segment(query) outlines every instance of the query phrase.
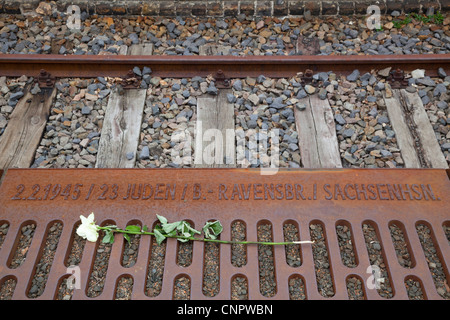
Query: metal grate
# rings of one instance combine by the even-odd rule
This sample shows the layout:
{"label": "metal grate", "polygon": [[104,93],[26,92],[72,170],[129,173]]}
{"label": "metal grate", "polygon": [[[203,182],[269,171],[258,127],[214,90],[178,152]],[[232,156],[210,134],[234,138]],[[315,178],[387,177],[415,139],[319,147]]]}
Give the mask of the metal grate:
{"label": "metal grate", "polygon": [[[356,298],[365,299],[449,299],[450,227],[450,182],[445,170],[425,169],[380,170],[352,169],[322,170],[283,170],[274,175],[261,175],[258,170],[244,169],[60,169],[10,169],[4,174],[0,191],[0,298],[23,299],[58,299],[69,275],[68,265],[76,263],[78,272],[75,276],[81,288],[61,295],[72,299],[173,299],[178,297],[193,299],[342,299]],[[185,219],[197,227],[210,220],[219,219],[225,228],[220,239],[230,240],[233,232],[248,240],[262,240],[285,241],[287,233],[293,230],[289,240],[316,240],[315,245],[265,247],[256,245],[208,247],[203,243],[182,244],[171,238],[162,246],[157,246],[151,237],[142,236],[129,244],[118,234],[112,246],[89,242],[79,245],[74,236],[80,213],[86,216],[93,211],[98,224],[112,223],[124,228],[129,223],[153,226],[156,221],[155,214],[163,215],[170,221]],[[380,288],[373,288],[369,265],[379,267]],[[20,247],[23,231],[33,236],[26,249]],[[12,267],[18,247],[26,257],[18,266]],[[103,259],[99,266],[96,261],[97,249],[102,249]],[[245,257],[239,261],[235,256],[239,251]],[[183,256],[183,251],[190,251],[191,257]],[[132,254],[123,255],[133,245]],[[52,248],[48,249],[49,241],[54,241]],[[204,281],[211,285],[205,288]]]}

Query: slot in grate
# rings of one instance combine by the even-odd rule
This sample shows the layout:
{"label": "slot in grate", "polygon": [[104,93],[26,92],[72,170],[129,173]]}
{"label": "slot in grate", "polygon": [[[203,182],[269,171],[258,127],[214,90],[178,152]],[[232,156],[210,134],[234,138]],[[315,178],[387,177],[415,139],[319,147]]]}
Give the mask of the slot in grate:
{"label": "slot in grate", "polygon": [[[238,300],[277,299],[449,299],[449,204],[450,184],[446,171],[433,169],[421,170],[286,170],[272,176],[261,175],[256,169],[119,170],[114,169],[56,170],[10,169],[4,176],[0,191],[0,299],[234,299]],[[218,219],[224,225],[221,240],[316,240],[315,244],[281,246],[245,245],[216,245],[209,248],[201,242],[180,243],[171,238],[159,245],[151,236],[132,237],[130,243],[117,234],[113,245],[83,241],[75,233],[80,214],[95,213],[97,225],[114,224],[123,228],[131,224],[156,226],[156,214],[164,215],[169,221],[187,220],[198,229],[208,221]],[[176,186],[174,199],[146,200],[128,197],[127,190],[145,183]],[[34,194],[35,200],[26,200],[36,184],[64,186],[77,183],[82,185],[78,199],[58,195],[51,200],[39,200],[40,194]],[[292,184],[302,184],[304,199],[264,199],[263,184]],[[222,192],[232,191],[235,184],[251,185],[251,197],[247,200],[225,200]],[[343,200],[341,193],[350,192],[356,184],[365,187],[367,197]],[[117,184],[119,194],[113,200],[101,197],[103,184]],[[377,289],[374,275],[367,268],[373,264],[381,269],[381,288]],[[405,191],[398,196],[389,194],[386,184],[394,184]],[[46,283],[36,295],[30,295],[30,291],[40,279]],[[202,197],[193,199],[194,183],[201,186]],[[79,288],[69,288],[67,280],[74,277]],[[25,232],[31,239],[21,240]]]}

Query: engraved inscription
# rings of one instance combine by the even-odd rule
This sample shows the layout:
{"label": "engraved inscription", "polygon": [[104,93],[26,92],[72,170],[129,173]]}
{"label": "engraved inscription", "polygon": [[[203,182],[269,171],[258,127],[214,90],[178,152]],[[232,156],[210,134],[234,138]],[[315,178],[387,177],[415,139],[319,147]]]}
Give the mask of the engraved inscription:
{"label": "engraved inscription", "polygon": [[249,200],[268,201],[310,201],[319,200],[342,201],[374,200],[385,201],[441,201],[436,191],[430,184],[357,183],[349,183],[345,184],[337,183],[326,183],[322,185],[315,183],[304,184],[300,183],[235,183],[231,184],[217,183],[202,184],[198,183],[187,183],[180,185],[173,183],[144,183],[115,183],[109,184],[105,183],[91,184],[74,183],[62,185],[58,183],[41,185],[37,184],[18,184],[9,199],[15,201],[49,201],[56,200],[74,201],[78,200],[91,201],[113,201],[118,199],[125,200],[171,201],[175,200],[192,201],[218,200],[225,201],[245,201]]}

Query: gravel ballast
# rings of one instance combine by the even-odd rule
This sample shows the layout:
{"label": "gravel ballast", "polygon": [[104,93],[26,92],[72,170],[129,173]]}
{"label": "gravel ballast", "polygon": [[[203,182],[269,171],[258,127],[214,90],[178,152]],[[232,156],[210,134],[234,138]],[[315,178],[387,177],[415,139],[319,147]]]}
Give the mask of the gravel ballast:
{"label": "gravel ballast", "polygon": [[177,17],[172,18],[158,17],[114,17],[91,15],[81,12],[81,30],[70,30],[65,22],[68,18],[63,14],[25,16],[21,15],[7,16],[0,20],[0,52],[5,53],[79,55],[91,54],[98,55],[111,55],[124,54],[122,49],[146,42],[152,43],[154,47],[153,55],[200,55],[200,46],[211,43],[223,46],[221,53],[240,56],[245,55],[300,55],[304,53],[296,48],[296,42],[299,37],[310,38],[317,42],[320,54],[354,55],[359,54],[373,55],[384,54],[420,54],[447,53],[450,49],[449,32],[450,18],[444,14],[441,24],[425,23],[414,17],[410,22],[402,25],[397,25],[408,18],[404,15],[387,15],[381,17],[381,28],[372,30],[367,27],[366,18],[362,16],[313,17],[298,17],[280,18],[239,16],[214,19],[207,18]]}

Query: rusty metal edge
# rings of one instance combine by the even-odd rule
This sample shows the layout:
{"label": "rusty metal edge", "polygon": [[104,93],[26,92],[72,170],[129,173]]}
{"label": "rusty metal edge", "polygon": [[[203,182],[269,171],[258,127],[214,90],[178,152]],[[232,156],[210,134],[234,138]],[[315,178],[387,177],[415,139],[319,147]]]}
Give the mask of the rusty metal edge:
{"label": "rusty metal edge", "polygon": [[[400,172],[409,174],[404,176],[405,178],[409,178],[414,177],[414,172],[420,171],[423,175],[430,174],[430,175],[435,173],[439,176],[439,180],[444,184],[446,189],[450,185],[450,181],[447,180],[446,177],[448,171],[441,169],[353,169],[342,168],[338,169],[284,169],[279,171],[286,172],[312,172],[335,173],[350,173],[354,172],[355,173],[366,172],[376,173],[380,172],[387,173],[398,173]],[[69,171],[76,172],[85,172],[83,173],[92,172],[102,172],[113,171],[116,169],[80,169],[62,169],[31,169],[25,168],[27,169],[12,169],[8,170],[8,174],[12,175],[13,178],[18,173],[20,174],[21,171],[28,173],[21,177],[27,179],[31,177],[31,180],[33,180],[29,173],[39,173],[40,176],[42,172],[45,176],[45,172],[56,172],[61,174],[71,172]],[[210,168],[201,169],[199,170],[203,171],[219,171],[224,174],[231,171],[234,172],[251,172],[256,173],[260,169],[234,169],[220,168],[216,169]],[[34,252],[33,249],[30,251],[33,255],[28,257],[30,257],[28,261],[30,261],[27,266],[27,270],[34,270],[35,266],[35,261],[37,261],[38,250],[40,248],[40,244],[36,243],[34,246]],[[330,261],[333,266],[332,272],[340,273],[342,274],[341,270],[346,270],[346,275],[348,270],[346,268],[340,267],[339,261],[339,257],[336,252],[335,258]],[[167,171],[176,172],[175,177],[180,171],[183,172],[190,171],[191,173],[200,169],[192,168],[187,169],[189,170],[183,169],[173,169],[161,168],[159,169],[148,169],[147,172],[163,171]],[[400,266],[394,267],[393,265],[389,265],[390,271],[389,275],[392,279],[391,271],[393,274],[395,269],[402,270],[400,274],[403,279],[405,274],[409,274],[410,272],[414,275],[416,275],[416,272],[420,272],[416,269],[403,271]],[[202,261],[197,255],[196,261],[197,265],[185,270],[187,271],[182,274],[186,274],[192,278],[192,272],[196,270],[200,270],[202,269],[197,267]],[[299,271],[301,275],[306,277],[308,274],[308,279],[314,279],[313,274],[314,276],[314,269],[309,269],[308,273],[305,273],[306,267],[309,265],[304,264],[302,269]],[[122,270],[114,271],[112,265],[108,267],[109,279],[114,279],[118,278],[117,275],[122,274]],[[383,254],[383,259],[389,263],[392,261],[396,261],[391,258],[395,257],[391,248]],[[363,260],[366,256],[364,252],[364,242],[355,242],[359,244],[356,250],[362,254],[358,256],[358,260],[359,259]],[[353,275],[353,274],[357,276],[361,279],[363,279],[362,274],[364,274],[364,270],[361,266],[356,269],[352,270],[348,275]],[[173,272],[168,275],[169,283],[173,283],[173,279],[181,274],[177,272],[178,268]],[[316,217],[312,220],[308,217],[305,218],[308,223],[304,224],[308,229],[309,222],[317,221],[324,223],[322,219],[315,219],[319,217]],[[120,171],[129,173],[132,172],[142,172],[142,169],[119,169]],[[24,282],[20,285],[20,289],[25,293],[25,288],[29,288],[29,282]],[[333,247],[336,248],[336,240],[332,240],[332,237],[327,238],[328,251],[332,243],[328,241],[334,241]],[[103,297],[99,298],[105,298],[105,294],[112,292],[114,286],[109,284],[109,288],[104,292]],[[362,219],[357,219],[358,224],[364,221],[372,221],[372,218],[369,216]],[[45,228],[41,228],[39,232],[36,236],[38,238],[42,238],[44,233]],[[279,250],[274,254],[278,257],[276,261],[283,261],[280,259],[282,252],[283,252]],[[314,284],[310,282],[307,288],[308,292],[312,293],[312,288],[314,288]],[[442,232],[440,237],[445,240],[435,240],[435,242],[442,243],[446,244],[446,239],[443,237]],[[305,261],[311,261],[311,253],[308,253],[308,257],[304,256]],[[39,214],[39,219],[48,220],[43,214]],[[428,219],[422,219],[419,221],[423,221],[429,224],[433,222]],[[83,267],[91,264],[93,260],[85,261],[86,261]],[[163,298],[168,298],[167,290],[163,296],[163,292],[160,297]],[[54,262],[53,270],[55,270],[55,267],[59,265],[55,262],[61,260],[55,259]],[[379,239],[385,239],[389,237],[384,237],[380,236],[380,231],[377,231]],[[305,235],[308,233],[303,229],[299,230],[301,234]],[[321,299],[318,293],[314,293],[314,295],[311,295],[312,298],[317,297]],[[400,291],[395,294],[395,300],[398,297],[402,298],[401,294],[399,297]],[[167,267],[175,266],[169,262],[165,262]],[[328,229],[323,231],[329,235],[333,234],[331,232],[327,232],[331,229]],[[388,248],[386,243],[382,243],[384,250],[388,250],[385,248]],[[422,270],[425,270],[427,273],[427,269],[423,268],[427,264],[422,263]],[[397,283],[401,283],[402,278],[397,278],[396,281]],[[17,217],[17,211],[11,211],[14,216]],[[64,256],[60,249],[59,259]],[[89,251],[87,256],[93,256],[93,252]],[[394,284],[394,287],[398,289],[401,287],[397,284]],[[66,269],[60,263],[58,268]],[[277,267],[281,275],[281,269],[279,264]],[[249,275],[248,271],[243,273],[244,276]],[[39,299],[45,299],[49,295],[43,296]],[[436,298],[436,294],[429,296],[432,298]],[[441,258],[448,266],[447,260]],[[427,293],[433,292],[435,291],[430,290],[429,291],[427,287]],[[201,275],[196,275],[197,279],[200,279]],[[210,179],[206,175],[202,175],[206,178],[204,179]],[[121,250],[117,249],[114,251],[117,253]],[[335,299],[339,299],[341,297],[337,295]],[[431,287],[433,282],[428,281]],[[140,295],[137,297],[142,297],[142,289]],[[70,175],[64,175],[66,179]],[[17,276],[17,272],[16,274],[15,271],[12,274]],[[350,220],[346,220],[352,223],[354,222]],[[369,299],[373,298],[373,296],[369,296]],[[334,225],[328,225],[332,228]],[[1,259],[2,261],[6,261],[6,259]],[[253,289],[252,288],[253,292],[258,292]],[[407,232],[411,235],[414,233]],[[5,189],[8,186],[4,185],[4,186]],[[259,220],[257,216],[255,220]],[[95,246],[91,246],[92,250]],[[284,287],[286,287],[286,283],[284,283]],[[374,224],[378,223],[375,220]],[[356,233],[353,233],[354,238]],[[256,298],[260,297],[257,294]],[[224,296],[222,294],[219,298]],[[81,296],[80,296],[80,298],[86,298]],[[11,180],[11,177],[7,180]],[[248,232],[247,235],[251,235]],[[59,248],[65,248],[63,246]],[[121,246],[117,247],[115,248],[120,248]],[[229,279],[226,276],[225,279]],[[271,222],[270,218],[268,221]],[[171,250],[175,247],[174,245]],[[58,207],[60,205],[55,205]],[[258,221],[263,221],[262,219]],[[147,252],[149,250],[144,250]],[[47,283],[52,283],[51,281]],[[252,283],[257,283],[256,281]],[[60,214],[60,211],[57,213]],[[252,231],[255,232],[255,229]],[[400,222],[402,221],[400,218]],[[12,243],[10,240],[10,244]],[[418,244],[418,242],[415,243]],[[419,246],[416,247],[419,248]],[[230,272],[233,273],[233,271]],[[376,295],[376,293],[373,294]]]}
{"label": "rusty metal edge", "polygon": [[166,77],[182,77],[205,76],[222,70],[228,78],[235,77],[257,76],[263,74],[273,78],[291,76],[309,69],[318,72],[333,71],[338,74],[346,75],[350,73],[357,67],[361,73],[388,67],[399,68],[407,72],[420,68],[426,70],[428,76],[436,76],[438,68],[442,67],[446,72],[450,72],[450,55],[446,54],[411,55],[369,55],[333,56],[247,56],[243,57],[229,56],[154,56],[94,55],[40,55],[2,54],[0,58],[0,76],[36,76],[43,69],[57,77],[90,77],[105,76],[116,77],[125,76],[128,71],[136,66],[141,67],[146,66],[151,67],[153,76]]}
{"label": "rusty metal edge", "polygon": [[6,170],[0,169],[0,189],[2,184],[4,178],[6,175]]}

